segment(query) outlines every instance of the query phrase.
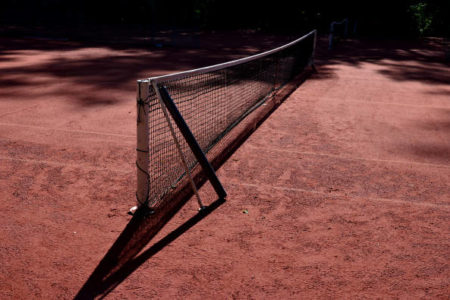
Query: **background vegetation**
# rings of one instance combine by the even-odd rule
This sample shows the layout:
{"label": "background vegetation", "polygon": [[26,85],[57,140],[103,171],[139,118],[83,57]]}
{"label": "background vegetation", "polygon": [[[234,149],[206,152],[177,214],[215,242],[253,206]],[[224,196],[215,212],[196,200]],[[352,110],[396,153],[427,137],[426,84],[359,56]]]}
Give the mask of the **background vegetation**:
{"label": "background vegetation", "polygon": [[407,0],[351,1],[323,1],[319,0],[297,1],[278,0],[273,2],[249,0],[140,0],[0,0],[0,24],[5,25],[36,26],[57,26],[75,29],[80,29],[95,25],[119,25],[123,26],[142,25],[158,28],[171,27],[208,29],[253,29],[271,31],[296,32],[314,27],[327,32],[330,21],[348,17],[358,22],[358,33],[362,35],[401,36],[418,36],[433,35],[448,36],[450,32],[449,20],[450,0],[431,0],[425,1]]}

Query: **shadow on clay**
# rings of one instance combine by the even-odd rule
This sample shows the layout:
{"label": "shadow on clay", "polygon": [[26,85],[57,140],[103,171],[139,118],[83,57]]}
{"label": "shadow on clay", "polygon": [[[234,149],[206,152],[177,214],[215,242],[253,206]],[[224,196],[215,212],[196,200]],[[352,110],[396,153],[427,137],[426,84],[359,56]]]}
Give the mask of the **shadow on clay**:
{"label": "shadow on clay", "polygon": [[167,235],[141,254],[140,252],[159,231],[151,223],[152,216],[146,206],[142,206],[135,214],[127,226],[75,297],[75,299],[85,299],[104,298],[129,276],[143,264],[202,220],[222,205],[226,201],[223,199],[218,199]]}

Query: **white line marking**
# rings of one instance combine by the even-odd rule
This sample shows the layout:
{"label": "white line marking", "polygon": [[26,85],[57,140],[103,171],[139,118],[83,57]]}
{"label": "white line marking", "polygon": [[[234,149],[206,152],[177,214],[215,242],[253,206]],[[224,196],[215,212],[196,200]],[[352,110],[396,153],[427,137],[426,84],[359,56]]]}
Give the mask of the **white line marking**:
{"label": "white line marking", "polygon": [[270,185],[264,184],[256,184],[232,181],[226,180],[227,183],[233,185],[253,187],[254,188],[263,187],[278,190],[287,191],[302,192],[323,195],[329,197],[338,197],[345,198],[356,201],[360,200],[364,200],[379,201],[383,202],[399,204],[416,205],[444,209],[450,209],[450,204],[438,204],[426,202],[419,202],[409,201],[397,199],[384,198],[374,197],[368,197],[362,196],[356,197],[340,193],[333,192],[331,193],[326,193],[313,190],[309,190],[298,188],[287,187]]}
{"label": "white line marking", "polygon": [[372,101],[352,100],[342,100],[345,102],[352,102],[359,103],[372,104],[389,105],[393,105],[411,107],[421,108],[440,109],[450,109],[450,107],[440,106],[434,106],[415,104],[409,104],[390,102]]}
{"label": "white line marking", "polygon": [[[372,101],[362,100],[342,99],[339,97],[334,98],[330,97],[323,97],[319,96],[313,101],[316,102],[322,100],[333,102],[339,101],[344,103],[347,102],[362,103],[366,104],[387,105],[401,106],[408,107],[421,108],[438,109],[442,109],[446,110],[450,109],[450,105],[449,107],[443,106],[433,106],[427,105],[413,104],[409,104],[394,102]],[[302,101],[313,98],[311,97],[307,97],[304,95],[299,95],[295,97],[302,97]]]}
{"label": "white line marking", "polygon": [[14,111],[7,112],[3,114],[0,115],[0,118],[8,115],[18,113],[29,110],[36,108],[36,107],[40,105],[38,104],[24,108],[19,109]]}
{"label": "white line marking", "polygon": [[301,155],[322,156],[336,158],[344,160],[355,161],[370,161],[374,162],[393,163],[413,165],[419,165],[433,167],[450,169],[450,166],[442,164],[425,163],[419,162],[408,161],[394,160],[390,160],[376,159],[357,157],[348,157],[337,155],[323,153],[309,152],[296,151],[292,150],[278,149],[266,147],[259,147],[249,144],[245,146],[258,150],[267,151],[298,154]]}
{"label": "white line marking", "polygon": [[134,170],[131,166],[129,170],[118,169],[112,168],[93,167],[89,166],[80,164],[68,163],[64,163],[52,161],[42,160],[26,159],[20,158],[8,157],[0,156],[0,160],[18,161],[21,162],[36,164],[45,164],[51,166],[65,167],[69,167],[89,171],[109,171],[118,173],[123,174],[128,174],[134,172]]}
{"label": "white line marking", "polygon": [[77,130],[73,130],[58,128],[53,128],[40,126],[30,125],[17,124],[13,123],[4,123],[0,122],[0,126],[4,126],[19,127],[37,129],[43,130],[47,130],[52,131],[50,130],[65,132],[71,133],[90,134],[108,136],[123,137],[132,138],[136,138],[136,136],[134,135],[128,135],[124,134],[112,133],[93,131]]}

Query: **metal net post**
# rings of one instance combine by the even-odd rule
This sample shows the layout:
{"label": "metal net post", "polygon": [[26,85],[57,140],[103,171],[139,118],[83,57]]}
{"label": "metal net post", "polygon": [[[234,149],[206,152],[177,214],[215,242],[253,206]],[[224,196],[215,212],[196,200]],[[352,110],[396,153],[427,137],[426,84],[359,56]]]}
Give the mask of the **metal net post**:
{"label": "metal net post", "polygon": [[136,163],[137,169],[137,187],[136,198],[138,207],[139,206],[148,204],[150,182],[149,181],[150,177],[149,172],[149,104],[148,100],[149,98],[149,80],[139,80],[137,88],[137,149],[136,147],[137,155]]}

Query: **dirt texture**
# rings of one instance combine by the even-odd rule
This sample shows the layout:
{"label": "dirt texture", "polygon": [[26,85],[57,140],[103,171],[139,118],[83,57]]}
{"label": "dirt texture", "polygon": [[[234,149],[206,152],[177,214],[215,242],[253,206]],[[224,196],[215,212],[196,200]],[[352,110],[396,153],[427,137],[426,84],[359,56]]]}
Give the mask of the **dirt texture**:
{"label": "dirt texture", "polygon": [[[450,292],[450,70],[440,39],[407,42],[374,40],[345,40],[330,52],[326,50],[326,36],[319,40],[316,63],[318,72],[305,81],[250,137],[219,170],[218,174],[229,195],[225,203],[218,202],[212,189],[207,183],[199,190],[205,202],[215,204],[205,213],[199,216],[194,198],[147,244],[135,249],[123,267],[114,267],[114,259],[109,261],[108,277],[95,276],[106,256],[129,230],[136,230],[138,224],[126,213],[135,202],[136,171],[134,162],[136,137],[135,81],[141,78],[225,61],[279,45],[288,38],[239,33],[222,33],[199,37],[195,47],[105,44],[0,37],[0,299],[69,299],[77,296],[116,299],[234,299],[401,298],[448,299]],[[91,294],[78,294],[89,284]]]}

